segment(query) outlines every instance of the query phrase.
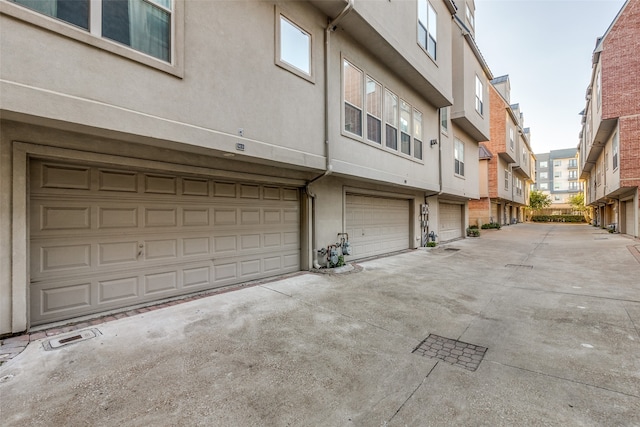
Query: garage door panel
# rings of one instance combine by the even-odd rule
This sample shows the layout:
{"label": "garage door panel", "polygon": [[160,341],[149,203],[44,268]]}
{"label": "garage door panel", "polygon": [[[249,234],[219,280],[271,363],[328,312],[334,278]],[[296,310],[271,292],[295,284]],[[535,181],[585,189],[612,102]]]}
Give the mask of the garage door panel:
{"label": "garage door panel", "polygon": [[444,203],[439,203],[439,220],[440,224],[439,231],[439,237],[441,241],[447,241],[462,237],[464,236],[462,228],[463,228],[462,219],[462,205],[458,204]]}
{"label": "garage door panel", "polygon": [[354,259],[388,253],[409,248],[409,201],[405,199],[396,199],[347,194],[346,201],[346,230],[349,236],[352,247],[352,255]]}
{"label": "garage door panel", "polygon": [[299,196],[297,189],[254,184],[219,182],[211,179],[117,170],[109,168],[57,165],[33,160],[31,172],[31,300],[33,325],[152,301],[158,299],[298,270],[300,261]]}

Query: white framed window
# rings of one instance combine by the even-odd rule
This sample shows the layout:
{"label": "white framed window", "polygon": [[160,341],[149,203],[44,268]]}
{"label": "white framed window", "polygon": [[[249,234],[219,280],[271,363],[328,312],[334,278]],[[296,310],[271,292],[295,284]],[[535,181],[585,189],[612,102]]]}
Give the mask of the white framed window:
{"label": "white framed window", "polygon": [[[74,28],[86,31],[95,37],[111,41],[169,64],[174,62],[173,44],[175,39],[174,32],[174,0],[125,0],[119,1],[97,0],[10,0],[13,2],[39,13],[72,25]],[[86,36],[82,37],[73,33],[65,33],[70,37],[121,53],[115,49],[111,49],[105,44],[95,43],[87,40]],[[38,21],[38,25],[49,26],[45,21]]]}
{"label": "white framed window", "polygon": [[413,156],[418,159],[423,160],[423,132],[422,113],[415,108],[413,111],[414,138],[414,147]]}
{"label": "white framed window", "polygon": [[431,3],[427,0],[418,0],[418,42],[425,50],[429,54],[433,60],[437,60],[437,14]]}
{"label": "white framed window", "polygon": [[382,85],[367,75],[365,88],[366,87],[367,129],[367,139],[378,144],[382,144]]}
{"label": "white framed window", "polygon": [[561,175],[561,171],[554,171],[554,178],[560,178],[562,174]]}
{"label": "white framed window", "polygon": [[527,161],[527,153],[525,149],[523,147],[522,152],[522,161],[523,165],[526,165]]}
{"label": "white framed window", "polygon": [[557,195],[554,195],[554,201],[561,201],[561,196]]}
{"label": "white framed window", "polygon": [[612,162],[613,170],[616,170],[618,167],[618,158],[619,144],[618,133],[616,132],[613,137],[612,146]]}
{"label": "white framed window", "polygon": [[540,168],[548,168],[548,162],[546,161],[540,161],[539,166],[540,164]]}
{"label": "white framed window", "polygon": [[548,179],[548,172],[540,172],[540,179]]}
{"label": "white framed window", "polygon": [[386,146],[394,150],[398,150],[398,97],[392,92],[388,90],[385,90],[385,134]]}
{"label": "white framed window", "polygon": [[466,8],[466,19],[470,29],[474,29],[475,25],[475,20],[473,12],[472,12],[470,7],[469,7],[467,3]]}
{"label": "white framed window", "polygon": [[570,182],[569,185],[569,190],[578,190],[578,182]]}
{"label": "white framed window", "polygon": [[570,167],[577,167],[577,159],[573,158],[575,159],[569,159],[568,166],[568,167],[572,168]]}
{"label": "white framed window", "polygon": [[444,107],[440,109],[441,126],[441,130],[443,134],[448,134],[448,107]]}
{"label": "white framed window", "polygon": [[344,130],[358,136],[362,136],[363,93],[363,72],[348,61],[344,59],[343,66],[344,111]]}
{"label": "white framed window", "polygon": [[509,138],[510,148],[513,152],[515,145],[515,134],[514,129],[510,127],[509,130]]}
{"label": "white framed window", "polygon": [[571,170],[570,172],[569,170],[568,177],[570,179],[577,179],[577,171],[575,170]]}
{"label": "white framed window", "polygon": [[562,166],[562,161],[560,160],[554,160],[553,165],[554,167],[558,167]]}
{"label": "white framed window", "polygon": [[543,190],[548,190],[548,183],[541,183],[540,185],[540,189]]}
{"label": "white framed window", "polygon": [[505,177],[504,182],[504,189],[507,190],[509,189],[510,173],[508,169],[505,169],[504,174]]}
{"label": "white framed window", "polygon": [[483,88],[483,84],[479,77],[476,74],[475,79],[475,86],[476,90],[475,95],[475,107],[477,112],[481,114],[483,114],[483,97],[484,97],[483,93],[484,89]]}
{"label": "white framed window", "polygon": [[456,175],[463,176],[465,175],[464,166],[464,143],[460,140],[456,138],[454,142],[454,171]]}
{"label": "white framed window", "polygon": [[412,107],[405,101],[401,99],[400,102],[400,150],[403,154],[410,155],[411,153],[411,125]]}
{"label": "white framed window", "polygon": [[312,34],[293,22],[282,14],[278,14],[277,27],[278,40],[276,50],[276,61],[278,65],[300,76],[309,79],[312,75]]}
{"label": "white framed window", "polygon": [[596,89],[597,105],[598,109],[600,109],[602,100],[601,79],[601,70],[598,70],[596,78]]}

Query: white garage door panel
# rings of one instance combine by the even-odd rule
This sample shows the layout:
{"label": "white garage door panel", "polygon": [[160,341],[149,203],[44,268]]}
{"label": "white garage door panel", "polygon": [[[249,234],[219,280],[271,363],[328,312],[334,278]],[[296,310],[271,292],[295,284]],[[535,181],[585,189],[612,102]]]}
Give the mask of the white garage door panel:
{"label": "white garage door panel", "polygon": [[625,204],[625,234],[633,235],[635,229],[634,224],[635,220],[634,209],[634,201],[626,201]]}
{"label": "white garage door panel", "polygon": [[31,170],[31,240],[30,244],[32,325],[118,308],[196,291],[299,270],[300,248],[299,225],[299,194],[297,189],[253,184],[218,182],[214,180],[91,167],[64,165],[34,161]]}
{"label": "white garage door panel", "polygon": [[349,236],[352,247],[352,256],[356,259],[393,252],[409,248],[409,200],[374,197],[351,194],[346,195],[346,230]]}
{"label": "white garage door panel", "polygon": [[463,232],[462,215],[462,206],[458,204],[440,203],[439,206],[439,222],[440,220],[439,237],[440,241],[447,241],[462,237],[464,236]]}

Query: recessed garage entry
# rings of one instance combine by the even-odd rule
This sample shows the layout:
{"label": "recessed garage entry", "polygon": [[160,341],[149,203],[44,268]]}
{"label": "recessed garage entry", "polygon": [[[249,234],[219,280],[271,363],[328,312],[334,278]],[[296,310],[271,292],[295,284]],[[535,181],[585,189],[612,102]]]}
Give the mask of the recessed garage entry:
{"label": "recessed garage entry", "polygon": [[300,250],[299,189],[279,186],[221,181],[204,177],[193,177],[92,166],[62,164],[44,161],[32,161],[30,173],[30,305],[31,324],[35,325],[124,307],[188,293],[299,270]]}
{"label": "recessed garage entry", "polygon": [[355,194],[346,194],[346,231],[349,235],[353,259],[358,259],[408,249],[410,241],[409,235],[410,207],[409,200],[405,199],[386,198]]}
{"label": "recessed garage entry", "polygon": [[439,205],[439,220],[440,224],[439,231],[439,240],[444,242],[463,237],[464,236],[463,229],[463,215],[462,217],[463,206],[459,204],[445,203],[440,202]]}

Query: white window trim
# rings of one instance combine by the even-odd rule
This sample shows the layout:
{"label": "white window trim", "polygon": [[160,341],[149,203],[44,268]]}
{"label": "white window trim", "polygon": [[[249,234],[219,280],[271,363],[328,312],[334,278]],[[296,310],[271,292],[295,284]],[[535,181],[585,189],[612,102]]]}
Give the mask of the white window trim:
{"label": "white window trim", "polygon": [[[475,78],[475,108],[476,112],[482,116],[484,116],[484,86],[485,86],[479,76],[476,73]],[[478,85],[480,89],[480,93],[478,95]],[[478,104],[481,107],[478,110]]]}
{"label": "white window trim", "polygon": [[[435,63],[437,59],[438,55],[438,42],[437,37],[438,15],[430,1],[428,0],[418,0],[417,10],[416,31],[416,39],[418,44],[431,60]],[[427,46],[422,45],[419,36],[419,31],[418,26],[420,26],[421,22],[419,14],[420,7],[419,2],[423,1],[425,4],[426,9],[427,7],[427,21],[429,21],[429,7],[435,13],[436,17],[436,28],[434,33],[431,33],[428,22],[423,26],[427,34]],[[428,42],[429,34],[434,34],[435,47],[435,51],[433,55],[428,51]]]}
{"label": "white window trim", "polygon": [[[275,64],[284,69],[310,82],[315,84],[314,61],[314,37],[313,33],[302,26],[295,20],[290,18],[289,14],[284,13],[276,6],[275,21],[276,31],[275,54]],[[281,58],[281,17],[305,34],[309,35],[310,42],[309,63],[310,72],[308,73],[287,62],[287,61]]]}
{"label": "white window trim", "polygon": [[[465,143],[461,140],[455,137],[454,142],[454,148],[453,152],[454,160],[454,175],[457,177],[461,178],[465,178],[465,159],[466,155],[465,151],[466,151]],[[461,160],[456,157],[456,150],[458,144],[462,147],[462,158]],[[456,161],[462,164],[462,174],[456,172],[455,169],[455,165]]]}
{"label": "white window trim", "polygon": [[[175,76],[180,78],[184,78],[184,0],[173,0],[173,10],[171,14],[171,64],[112,40],[103,37],[95,33],[101,26],[101,22],[95,27],[98,14],[90,15],[90,31],[86,30],[12,2],[6,1],[0,1],[0,13],[8,15],[12,17],[102,50],[104,50]],[[90,9],[101,9],[101,0],[90,0]]]}

